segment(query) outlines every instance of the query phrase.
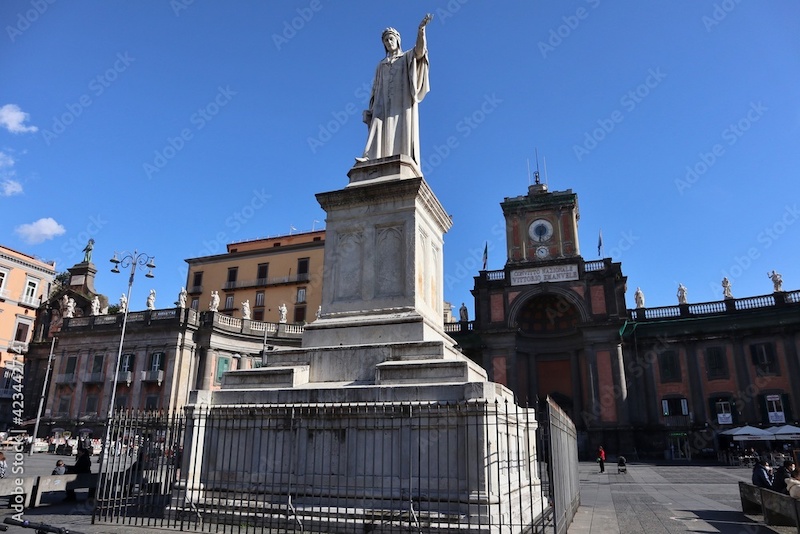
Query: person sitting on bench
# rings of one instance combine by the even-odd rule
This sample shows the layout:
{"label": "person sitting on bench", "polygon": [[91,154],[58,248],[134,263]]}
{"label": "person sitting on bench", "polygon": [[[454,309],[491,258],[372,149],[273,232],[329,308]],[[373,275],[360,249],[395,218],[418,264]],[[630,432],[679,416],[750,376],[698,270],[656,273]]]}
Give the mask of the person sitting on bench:
{"label": "person sitting on bench", "polygon": [[[75,464],[72,466],[67,466],[66,473],[69,474],[91,474],[91,459],[89,455],[88,450],[79,448],[77,452],[77,456]],[[66,491],[67,495],[66,496],[65,501],[76,501],[75,489],[68,488]],[[89,488],[89,499],[93,498],[94,494],[94,488]]]}

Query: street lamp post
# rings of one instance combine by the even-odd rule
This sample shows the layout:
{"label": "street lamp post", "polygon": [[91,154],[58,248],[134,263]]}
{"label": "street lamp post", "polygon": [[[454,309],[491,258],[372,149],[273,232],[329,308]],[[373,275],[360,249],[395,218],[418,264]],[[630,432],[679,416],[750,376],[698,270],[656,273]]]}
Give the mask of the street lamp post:
{"label": "street lamp post", "polygon": [[[116,397],[117,381],[120,368],[127,322],[132,287],[134,280],[137,267],[146,267],[148,270],[145,276],[150,279],[154,277],[152,270],[155,266],[153,257],[145,253],[138,253],[134,249],[134,253],[123,253],[122,257],[118,257],[115,251],[114,257],[110,260],[114,265],[111,272],[116,274],[120,273],[120,265],[124,268],[130,267],[130,273],[121,334],[116,361],[114,374],[112,378],[112,387],[106,423],[106,434],[103,446],[103,457],[101,457],[101,463],[109,452],[111,429],[111,422],[113,418]],[[101,466],[101,473],[103,469]]]}

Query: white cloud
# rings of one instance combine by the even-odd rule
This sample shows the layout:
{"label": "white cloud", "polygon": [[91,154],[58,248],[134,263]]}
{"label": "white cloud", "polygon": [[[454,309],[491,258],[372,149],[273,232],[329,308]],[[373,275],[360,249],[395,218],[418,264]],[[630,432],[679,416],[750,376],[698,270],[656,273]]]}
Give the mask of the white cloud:
{"label": "white cloud", "polygon": [[39,128],[35,126],[27,126],[22,124],[29,119],[29,114],[24,112],[15,104],[6,104],[0,108],[0,126],[5,127],[10,133],[23,133],[36,132]]}
{"label": "white cloud", "polygon": [[1,151],[0,152],[0,169],[7,167],[11,167],[13,166],[15,162],[13,158],[7,154]]}
{"label": "white cloud", "polygon": [[9,179],[4,179],[0,184],[0,196],[10,196],[23,193],[23,188],[21,183],[15,180]]}
{"label": "white cloud", "polygon": [[65,228],[53,219],[49,218],[42,218],[32,223],[20,225],[14,230],[27,244],[38,244],[63,234],[66,232]]}

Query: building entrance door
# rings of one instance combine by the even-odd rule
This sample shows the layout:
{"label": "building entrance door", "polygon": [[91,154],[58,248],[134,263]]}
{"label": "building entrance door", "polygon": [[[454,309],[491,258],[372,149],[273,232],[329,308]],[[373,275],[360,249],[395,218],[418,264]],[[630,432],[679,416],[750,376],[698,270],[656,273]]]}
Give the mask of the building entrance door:
{"label": "building entrance door", "polygon": [[691,460],[691,451],[687,433],[672,433],[669,435],[668,444],[669,448],[667,452],[667,459],[676,460]]}

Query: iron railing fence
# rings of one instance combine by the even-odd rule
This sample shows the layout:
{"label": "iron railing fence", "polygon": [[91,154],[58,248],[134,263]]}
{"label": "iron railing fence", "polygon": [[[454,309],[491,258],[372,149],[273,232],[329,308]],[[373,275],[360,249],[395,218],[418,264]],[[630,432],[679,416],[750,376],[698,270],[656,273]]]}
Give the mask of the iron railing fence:
{"label": "iron railing fence", "polygon": [[559,498],[560,483],[572,481],[572,467],[555,468],[553,461],[578,463],[574,426],[562,412],[555,412],[556,422],[539,426],[534,411],[508,402],[469,402],[456,403],[286,404],[280,405],[190,406],[178,414],[120,412],[112,419],[109,440],[93,521],[205,532],[449,532],[553,533],[553,517],[572,520],[568,510],[575,505],[575,486],[570,485],[563,500]]}

